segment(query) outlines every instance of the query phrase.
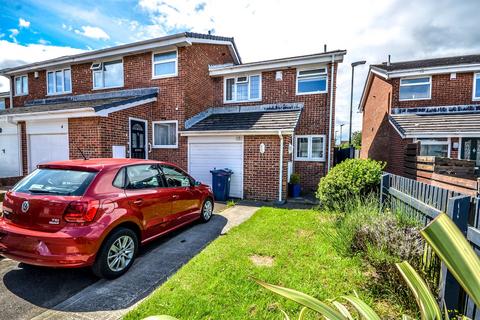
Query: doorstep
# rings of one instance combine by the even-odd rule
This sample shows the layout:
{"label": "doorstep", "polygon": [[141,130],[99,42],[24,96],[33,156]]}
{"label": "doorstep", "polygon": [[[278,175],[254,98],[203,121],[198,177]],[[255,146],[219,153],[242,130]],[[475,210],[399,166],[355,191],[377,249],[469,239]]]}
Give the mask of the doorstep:
{"label": "doorstep", "polygon": [[307,194],[300,197],[291,197],[287,198],[287,202],[289,203],[296,204],[313,205],[312,206],[320,204],[319,203],[319,202],[317,198],[316,198],[314,194]]}

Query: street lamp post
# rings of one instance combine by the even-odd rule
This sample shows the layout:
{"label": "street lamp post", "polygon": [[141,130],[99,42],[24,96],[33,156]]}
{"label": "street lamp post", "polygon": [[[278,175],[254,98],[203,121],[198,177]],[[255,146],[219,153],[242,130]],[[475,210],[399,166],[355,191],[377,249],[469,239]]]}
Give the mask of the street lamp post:
{"label": "street lamp post", "polygon": [[346,123],[340,125],[340,138],[339,145],[343,144],[342,143],[342,128],[345,124]]}
{"label": "street lamp post", "polygon": [[354,62],[351,64],[352,68],[351,87],[351,93],[350,110],[350,114],[349,121],[350,119],[349,126],[349,147],[351,147],[352,131],[352,122],[353,102],[353,97],[354,77],[354,68],[359,65],[362,65],[366,63],[366,61],[362,60],[363,61],[358,61]]}

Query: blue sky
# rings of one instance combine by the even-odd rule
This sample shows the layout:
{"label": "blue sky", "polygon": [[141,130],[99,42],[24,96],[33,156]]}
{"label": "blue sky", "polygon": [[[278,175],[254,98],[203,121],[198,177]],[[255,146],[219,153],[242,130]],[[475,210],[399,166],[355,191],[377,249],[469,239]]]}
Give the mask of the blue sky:
{"label": "blue sky", "polygon": [[[97,49],[183,31],[207,32],[211,29],[214,34],[234,37],[244,62],[320,52],[326,43],[329,50],[348,49],[344,63],[340,65],[337,85],[336,131],[342,123],[348,122],[350,99],[350,62],[367,59],[367,64],[381,63],[390,54],[393,61],[474,53],[480,53],[480,29],[478,25],[478,15],[480,4],[479,0],[334,0],[184,0],[70,1],[10,1],[0,0],[0,68],[38,61],[87,50]],[[368,69],[368,65],[357,67],[354,88],[354,130],[361,128],[361,116],[356,110]],[[0,91],[8,90],[8,80],[0,76]],[[347,126],[343,126],[343,133],[346,140]]]}

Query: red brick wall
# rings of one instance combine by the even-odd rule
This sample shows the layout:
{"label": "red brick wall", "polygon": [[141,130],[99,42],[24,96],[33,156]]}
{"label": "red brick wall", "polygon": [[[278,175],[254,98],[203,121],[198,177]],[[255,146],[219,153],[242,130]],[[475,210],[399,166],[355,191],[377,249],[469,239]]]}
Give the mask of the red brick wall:
{"label": "red brick wall", "polygon": [[[263,104],[301,102],[305,104],[295,132],[296,135],[302,135],[321,134],[328,135],[331,79],[331,64],[327,66],[328,74],[328,92],[320,94],[300,95],[296,95],[296,69],[290,69],[282,70],[283,76],[283,80],[279,81],[275,80],[275,71],[262,72],[262,101],[237,103],[229,104],[224,104],[223,99],[224,81],[222,77],[215,78],[215,106],[242,105],[240,106]],[[295,161],[294,166],[294,172],[300,174],[303,191],[308,192],[315,190],[321,177],[325,175],[327,167],[325,162],[313,162]],[[333,120],[335,117],[335,104],[337,65],[335,64],[334,71],[335,85],[333,91],[334,97]],[[334,128],[332,120],[332,126],[331,143],[332,147],[331,154],[331,160],[333,165]],[[328,141],[326,146],[325,150],[328,150]]]}
{"label": "red brick wall", "polygon": [[472,72],[468,73],[456,73],[456,79],[450,79],[450,74],[432,75],[432,86],[431,99],[426,100],[404,101],[399,101],[399,88],[400,80],[398,77],[391,80],[393,87],[393,107],[399,107],[406,108],[426,106],[458,105],[465,104],[480,104],[480,101],[472,101],[473,87],[473,78],[474,74]]}
{"label": "red brick wall", "polygon": [[372,83],[367,95],[363,113],[362,138],[361,158],[369,158],[382,161],[388,161],[389,153],[385,151],[390,149],[390,125],[388,121],[388,115],[390,111],[391,103],[392,85],[377,75],[373,75]]}
{"label": "red brick wall", "polygon": [[[278,136],[244,136],[244,196],[246,199],[274,201],[278,200],[279,169],[280,139]],[[287,193],[287,169],[289,156],[288,153],[288,145],[291,141],[291,136],[284,136],[283,165],[283,191],[282,198],[284,201]],[[265,143],[265,152],[262,154],[258,151],[261,143]]]}

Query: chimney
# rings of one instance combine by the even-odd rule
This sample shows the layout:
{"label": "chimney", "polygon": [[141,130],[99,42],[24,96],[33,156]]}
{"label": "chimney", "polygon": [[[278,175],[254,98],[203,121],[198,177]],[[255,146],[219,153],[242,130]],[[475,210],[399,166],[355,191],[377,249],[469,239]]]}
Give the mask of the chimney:
{"label": "chimney", "polygon": [[387,66],[389,66],[391,65],[391,55],[390,54],[388,55]]}
{"label": "chimney", "polygon": [[327,52],[327,44],[324,44],[324,52]]}
{"label": "chimney", "polygon": [[208,35],[211,35],[212,34],[212,30],[208,30]]}

